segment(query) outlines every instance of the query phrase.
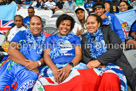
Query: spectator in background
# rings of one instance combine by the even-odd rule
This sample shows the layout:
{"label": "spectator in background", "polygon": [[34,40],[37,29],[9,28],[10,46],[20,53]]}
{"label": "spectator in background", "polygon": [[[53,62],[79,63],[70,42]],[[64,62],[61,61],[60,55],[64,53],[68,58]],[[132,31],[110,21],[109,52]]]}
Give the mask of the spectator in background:
{"label": "spectator in background", "polygon": [[52,0],[56,3],[60,0]]}
{"label": "spectator in background", "polygon": [[43,10],[45,6],[45,3],[49,0],[43,0],[43,8],[42,6]]}
{"label": "spectator in background", "polygon": [[63,11],[67,13],[74,13],[75,7],[76,9],[76,3],[72,0],[68,0],[64,3],[63,7]]}
{"label": "spectator in background", "polygon": [[11,41],[16,34],[17,32],[26,30],[26,28],[23,21],[23,17],[19,15],[16,15],[14,18],[14,25],[9,29],[11,30],[8,30],[7,34],[6,32],[6,40],[2,45],[3,50],[6,52],[8,51],[8,47],[10,46],[8,46],[10,41]]}
{"label": "spectator in background", "polygon": [[118,12],[119,14],[119,8],[117,6],[113,5],[113,13],[115,16]]}
{"label": "spectator in background", "polygon": [[33,7],[30,6],[28,9],[28,15],[25,19],[24,17],[24,24],[28,26],[26,27],[29,27],[29,23],[32,16],[34,16],[35,12]]}
{"label": "spectator in background", "polygon": [[[125,41],[126,45],[126,49],[131,49],[132,48],[136,49],[136,41],[130,38],[125,34]],[[119,4],[119,10],[122,12],[124,12],[130,9],[132,9],[132,5],[131,7],[127,1],[121,1]],[[130,34],[130,32],[132,30],[129,30],[128,31],[131,36],[132,35],[135,33],[133,32]],[[127,31],[126,29],[125,31],[124,29],[124,34],[125,32],[126,31]],[[127,16],[126,15],[126,17],[127,17]],[[131,46],[130,47],[130,45],[131,45]]]}
{"label": "spectator in background", "polygon": [[115,15],[117,13],[119,13],[119,11],[118,7],[114,5],[114,7],[112,3],[113,2],[107,1],[105,3],[104,1],[105,11],[108,12],[109,12]]}
{"label": "spectator in background", "polygon": [[87,0],[87,3],[86,1],[84,5],[85,9],[89,12],[88,13],[93,11],[92,8],[92,7],[95,2],[91,0]]}
{"label": "spectator in background", "polygon": [[17,32],[21,31],[26,30],[26,28],[24,24],[23,17],[19,15],[16,15],[14,18],[14,23],[15,23],[8,32],[7,35],[7,40],[10,41],[11,41],[13,37],[14,37]]}
{"label": "spectator in background", "polygon": [[63,0],[58,0],[58,3],[57,1],[55,11],[60,10],[62,10],[64,4]]}
{"label": "spectator in background", "polygon": [[104,2],[104,3],[106,14],[108,12],[113,13],[113,7],[111,2],[109,1],[108,1]]}
{"label": "spectator in background", "polygon": [[25,0],[24,4],[28,5],[32,5],[32,1],[30,0]]}
{"label": "spectator in background", "polygon": [[55,12],[56,4],[53,0],[48,0],[45,4],[44,9],[51,10],[53,11],[53,14]]}
{"label": "spectator in background", "polygon": [[126,11],[133,8],[127,1],[121,1],[118,6],[119,6],[119,10],[122,12]]}
{"label": "spectator in background", "polygon": [[44,2],[41,0],[37,0],[33,2],[31,6],[34,7],[39,8],[40,9],[44,7]]}
{"label": "spectator in background", "polygon": [[5,4],[4,0],[0,0],[0,5],[6,5],[6,2]]}
{"label": "spectator in background", "polygon": [[76,22],[79,26],[78,30],[73,30],[73,31],[76,35],[80,35],[87,32],[86,29],[85,22],[86,24],[86,19],[88,16],[88,14],[86,10],[83,6],[77,6],[75,9],[75,16],[76,14],[75,19]]}
{"label": "spectator in background", "polygon": [[113,14],[109,13],[110,12],[105,13],[105,8],[103,3],[99,2],[97,4],[96,2],[93,6],[93,10],[96,15],[100,16],[103,20],[103,24],[101,25],[106,25],[110,26],[110,27],[114,32],[115,30],[115,32],[119,37],[121,39],[122,43],[125,43],[124,33],[120,23],[117,17]]}
{"label": "spectator in background", "polygon": [[20,0],[16,0],[14,1],[18,4],[22,4],[22,1]]}
{"label": "spectator in background", "polygon": [[136,6],[136,0],[130,0],[130,5],[135,8]]}

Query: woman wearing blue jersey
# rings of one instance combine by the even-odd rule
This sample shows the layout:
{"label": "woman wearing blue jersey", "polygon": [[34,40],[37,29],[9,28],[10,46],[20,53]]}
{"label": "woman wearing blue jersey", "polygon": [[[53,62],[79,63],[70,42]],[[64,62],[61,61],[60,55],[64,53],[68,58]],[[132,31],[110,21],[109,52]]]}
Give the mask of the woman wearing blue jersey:
{"label": "woman wearing blue jersey", "polygon": [[75,21],[74,20],[71,16],[64,14],[60,16],[59,17],[57,20],[56,25],[59,31],[59,33],[51,36],[46,39],[46,44],[47,48],[44,51],[44,60],[47,65],[47,66],[44,67],[40,75],[39,74],[39,79],[37,80],[35,85],[33,89],[33,91],[38,91],[38,89],[40,89],[44,91],[93,91],[92,88],[94,87],[94,83],[91,87],[91,82],[93,81],[95,84],[94,80],[93,80],[90,79],[92,75],[88,73],[90,71],[85,64],[78,62],[80,61],[82,57],[81,48],[81,43],[80,38],[76,35],[75,35],[70,31],[73,29]]}
{"label": "woman wearing blue jersey", "polygon": [[19,31],[11,41],[8,51],[8,55],[10,56],[4,58],[2,63],[0,65],[0,90],[3,91],[21,91],[19,90],[27,91],[31,91],[32,88],[35,82],[35,81],[38,77],[38,75],[40,71],[40,67],[43,63],[44,64],[42,56],[43,56],[43,50],[42,45],[43,45],[45,41],[45,37],[43,33],[42,32],[42,22],[40,17],[38,16],[33,16],[30,21],[30,29],[29,29],[25,31]]}

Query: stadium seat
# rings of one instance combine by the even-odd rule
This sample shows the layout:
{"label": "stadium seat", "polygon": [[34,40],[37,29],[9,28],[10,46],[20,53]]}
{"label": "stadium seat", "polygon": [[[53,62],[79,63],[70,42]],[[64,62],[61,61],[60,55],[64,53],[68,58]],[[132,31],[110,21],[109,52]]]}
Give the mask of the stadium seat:
{"label": "stadium seat", "polygon": [[124,52],[125,55],[132,67],[135,71],[136,73],[136,50],[128,50]]}
{"label": "stadium seat", "polygon": [[43,31],[52,35],[55,34],[59,33],[58,32],[58,29],[54,27],[50,26],[47,26],[43,28]]}

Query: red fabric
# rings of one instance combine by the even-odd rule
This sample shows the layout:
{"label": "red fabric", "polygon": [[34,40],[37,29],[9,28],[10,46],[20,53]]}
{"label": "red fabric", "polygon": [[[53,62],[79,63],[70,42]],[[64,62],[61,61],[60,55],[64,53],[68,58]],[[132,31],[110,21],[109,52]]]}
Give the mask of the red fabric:
{"label": "red fabric", "polygon": [[68,81],[64,83],[57,85],[44,85],[44,87],[45,91],[120,91],[120,85],[121,85],[119,77],[116,74],[112,73],[103,73],[102,77],[97,75],[93,69],[81,69],[83,70],[79,70],[77,71],[81,74],[76,76],[75,77]]}
{"label": "red fabric", "polygon": [[102,77],[99,88],[98,87],[98,91],[120,91],[120,85],[121,85],[119,77],[115,74],[113,73],[103,73]]}
{"label": "red fabric", "polygon": [[94,71],[93,69],[81,69],[83,70],[79,70],[77,71],[81,74],[79,75],[78,75],[70,80],[70,81],[57,85],[44,85],[45,90],[48,91],[96,91],[97,88],[99,84],[96,84],[100,82],[100,79],[98,75],[97,77],[97,75]]}
{"label": "red fabric", "polygon": [[46,38],[50,36],[51,36],[51,34],[44,32],[43,32],[46,37]]}
{"label": "red fabric", "polygon": [[50,78],[46,78],[48,82],[54,84],[54,83]]}

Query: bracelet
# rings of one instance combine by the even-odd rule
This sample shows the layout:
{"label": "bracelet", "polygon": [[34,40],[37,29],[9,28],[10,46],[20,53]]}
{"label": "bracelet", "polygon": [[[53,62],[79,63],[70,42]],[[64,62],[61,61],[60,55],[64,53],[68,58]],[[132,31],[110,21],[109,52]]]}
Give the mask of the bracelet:
{"label": "bracelet", "polygon": [[40,67],[42,64],[39,60],[38,63]]}

